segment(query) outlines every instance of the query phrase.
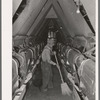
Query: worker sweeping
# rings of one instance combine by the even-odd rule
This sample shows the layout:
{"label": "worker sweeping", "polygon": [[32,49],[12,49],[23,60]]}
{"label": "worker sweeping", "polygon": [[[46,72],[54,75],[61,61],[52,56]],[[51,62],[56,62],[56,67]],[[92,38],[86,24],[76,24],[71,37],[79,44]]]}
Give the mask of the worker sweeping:
{"label": "worker sweeping", "polygon": [[47,45],[45,46],[43,51],[42,54],[42,60],[41,64],[42,74],[42,84],[41,91],[44,92],[48,90],[48,88],[53,88],[52,77],[52,71],[51,67],[52,65],[56,65],[56,63],[51,60],[51,56],[53,52],[52,51],[53,45],[54,47],[54,42],[53,38],[49,38],[47,41]]}

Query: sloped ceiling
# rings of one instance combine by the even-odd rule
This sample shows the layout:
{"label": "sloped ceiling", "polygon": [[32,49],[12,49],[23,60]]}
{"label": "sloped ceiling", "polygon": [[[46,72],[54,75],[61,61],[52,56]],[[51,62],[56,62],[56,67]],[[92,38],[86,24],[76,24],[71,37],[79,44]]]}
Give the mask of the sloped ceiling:
{"label": "sloped ceiling", "polygon": [[22,1],[23,0],[13,0],[13,14],[11,15],[14,15],[19,6]]}
{"label": "sloped ceiling", "polygon": [[53,8],[53,6],[48,13],[46,17],[47,18],[58,18]]}
{"label": "sloped ceiling", "polygon": [[88,15],[92,25],[95,30],[95,21],[96,15],[95,17],[96,13],[96,0],[81,0],[82,4],[83,4],[86,11]]}
{"label": "sloped ceiling", "polygon": [[[73,1],[74,0],[30,0],[28,4],[18,18],[13,25],[13,36],[16,36],[17,34],[32,35],[36,34],[38,30],[41,25],[43,25],[44,22],[46,18],[58,18],[63,28],[63,33],[65,36],[69,35],[73,37],[77,35],[82,35],[87,36],[88,33],[91,33],[91,31],[89,27],[85,21],[83,17],[80,13],[78,15],[76,12],[77,9]],[[22,38],[24,37],[20,37],[20,39]]]}

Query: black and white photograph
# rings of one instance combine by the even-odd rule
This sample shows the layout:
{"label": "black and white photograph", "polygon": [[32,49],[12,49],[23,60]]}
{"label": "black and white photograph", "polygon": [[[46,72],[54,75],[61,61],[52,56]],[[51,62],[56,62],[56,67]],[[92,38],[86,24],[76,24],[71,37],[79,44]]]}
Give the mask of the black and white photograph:
{"label": "black and white photograph", "polygon": [[12,38],[12,45],[11,60],[12,66],[10,66],[12,71],[11,72],[11,85],[11,100],[97,100],[96,97],[96,68],[99,66],[96,66],[96,59],[97,55],[96,50],[97,45],[96,42],[97,33],[96,18],[96,0],[12,0]]}

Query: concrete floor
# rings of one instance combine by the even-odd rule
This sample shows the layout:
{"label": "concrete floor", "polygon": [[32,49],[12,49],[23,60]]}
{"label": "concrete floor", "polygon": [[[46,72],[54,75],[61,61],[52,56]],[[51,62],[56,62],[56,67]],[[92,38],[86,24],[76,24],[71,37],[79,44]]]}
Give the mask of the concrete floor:
{"label": "concrete floor", "polygon": [[44,93],[43,93],[39,90],[40,89],[36,87],[32,84],[29,88],[24,98],[24,100],[73,100],[72,97],[67,95],[63,96],[61,92],[61,85],[60,87],[61,82],[58,70],[56,67],[52,67],[53,73],[53,78],[54,88],[52,89],[48,89],[48,91]]}

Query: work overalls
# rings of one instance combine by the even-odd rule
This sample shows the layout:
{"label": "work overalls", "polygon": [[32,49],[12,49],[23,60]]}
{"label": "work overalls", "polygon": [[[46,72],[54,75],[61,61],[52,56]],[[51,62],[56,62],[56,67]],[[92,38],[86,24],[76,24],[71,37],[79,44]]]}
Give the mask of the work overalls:
{"label": "work overalls", "polygon": [[[53,87],[52,80],[52,71],[51,67],[52,65],[46,61],[43,61],[43,58],[41,63],[42,75],[42,90],[46,90],[48,88],[52,88]],[[46,45],[44,49],[46,49],[50,50],[50,57],[52,52],[51,48],[50,48],[47,46]]]}

